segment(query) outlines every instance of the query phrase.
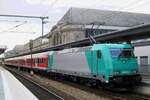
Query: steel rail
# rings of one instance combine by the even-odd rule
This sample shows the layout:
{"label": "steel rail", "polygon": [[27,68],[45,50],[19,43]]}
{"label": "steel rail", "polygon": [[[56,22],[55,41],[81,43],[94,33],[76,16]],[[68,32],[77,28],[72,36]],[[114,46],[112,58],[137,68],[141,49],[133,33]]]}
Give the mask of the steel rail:
{"label": "steel rail", "polygon": [[[109,95],[110,98],[118,100],[123,100],[121,99],[126,98],[127,99],[131,97],[131,99],[138,100],[150,100],[150,97],[148,97],[144,95],[140,94],[138,96],[138,94],[131,91],[128,92],[130,93],[124,93],[126,94],[122,93],[124,94],[120,93],[106,90],[100,90],[100,88],[98,88],[94,91],[101,91],[105,92],[105,95]],[[72,83],[71,82],[67,82],[67,84],[65,81],[61,80],[63,81],[60,81],[64,83],[65,82],[65,84],[70,85],[71,84],[72,86]],[[81,85],[78,86],[77,84],[73,84],[74,87],[79,88],[81,88]],[[27,78],[21,74],[20,74],[16,72],[13,70],[13,72],[15,72],[15,73],[20,75],[18,76],[22,76],[23,78]],[[92,88],[88,88],[87,86],[87,91],[90,91],[91,89]],[[12,69],[7,67],[7,69],[12,71]],[[63,98],[59,96],[61,100],[65,100]],[[32,81],[32,80],[27,79],[28,81]],[[58,96],[58,95],[54,93],[54,95]],[[39,86],[42,86],[40,85],[38,83],[38,87]],[[49,91],[46,87],[45,89]],[[37,83],[36,83],[33,81],[35,83],[36,85]],[[84,89],[85,91],[85,88]],[[51,94],[51,91],[50,92]],[[94,93],[95,95],[95,92]]]}
{"label": "steel rail", "polygon": [[58,98],[59,100],[63,100],[65,99],[55,93],[51,91],[43,86],[41,86],[41,85],[37,83],[32,80],[29,79],[23,75],[19,73],[18,73],[15,71],[9,68],[7,68],[8,70],[13,72],[19,76],[23,78],[31,83],[32,83],[44,90]]}

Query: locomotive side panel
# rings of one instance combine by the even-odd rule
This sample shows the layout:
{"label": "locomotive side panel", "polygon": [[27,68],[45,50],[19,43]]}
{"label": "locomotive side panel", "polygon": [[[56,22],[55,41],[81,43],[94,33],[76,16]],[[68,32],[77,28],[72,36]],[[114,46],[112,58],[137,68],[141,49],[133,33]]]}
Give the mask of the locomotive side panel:
{"label": "locomotive side panel", "polygon": [[73,52],[75,53],[69,52],[71,53],[59,53],[54,55],[54,59],[52,71],[56,71],[60,73],[75,75],[82,76],[80,75],[87,76],[91,75],[91,71],[88,65],[88,63],[86,57],[85,52]]}

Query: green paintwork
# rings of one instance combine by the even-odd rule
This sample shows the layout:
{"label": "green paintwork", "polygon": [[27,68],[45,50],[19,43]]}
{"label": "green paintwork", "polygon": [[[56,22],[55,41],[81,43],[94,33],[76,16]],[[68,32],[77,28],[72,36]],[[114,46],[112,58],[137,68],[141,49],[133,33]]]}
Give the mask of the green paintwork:
{"label": "green paintwork", "polygon": [[[110,49],[131,49],[133,50],[132,46],[128,44],[94,44],[91,49],[92,50],[88,50],[84,51],[85,53],[86,59],[88,64],[87,68],[88,66],[91,72],[91,75],[96,76],[101,79],[102,82],[104,82],[108,83],[111,76],[112,77],[118,75],[130,75],[135,74],[135,72],[138,68],[138,66],[137,61],[135,57],[127,58],[114,59],[111,54]],[[48,57],[48,70],[46,71],[51,71],[54,63],[54,52],[52,51],[50,51]],[[120,72],[118,73],[116,75],[116,72]],[[102,53],[98,53],[98,51],[100,52]]]}
{"label": "green paintwork", "polygon": [[[116,73],[116,72],[120,72],[116,75],[126,75],[135,74],[134,71],[136,71],[138,68],[138,66],[136,58],[126,58],[118,59],[114,59],[111,57],[110,48],[115,48],[128,49],[132,49],[132,46],[128,44],[94,44],[92,47],[91,51],[86,51],[85,53],[89,67],[91,71],[92,75],[95,75],[99,77],[103,77],[105,82],[109,82],[109,78],[117,74]],[[97,51],[100,50],[101,52],[101,58],[97,58]]]}
{"label": "green paintwork", "polygon": [[48,71],[47,69],[48,72],[52,69],[54,57],[53,53],[55,52],[51,51],[48,56]]}

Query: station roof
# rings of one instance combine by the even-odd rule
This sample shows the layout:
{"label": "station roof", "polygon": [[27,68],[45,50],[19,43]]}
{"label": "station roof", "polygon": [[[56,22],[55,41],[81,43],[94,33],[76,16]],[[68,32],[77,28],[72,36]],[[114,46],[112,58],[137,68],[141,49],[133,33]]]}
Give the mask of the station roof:
{"label": "station roof", "polygon": [[130,27],[142,24],[149,24],[150,22],[150,16],[149,14],[135,13],[123,12],[117,11],[103,10],[93,9],[77,8],[70,8],[64,16],[58,21],[57,25],[62,24],[87,24],[95,22],[101,23],[107,26],[117,26],[126,27]]}

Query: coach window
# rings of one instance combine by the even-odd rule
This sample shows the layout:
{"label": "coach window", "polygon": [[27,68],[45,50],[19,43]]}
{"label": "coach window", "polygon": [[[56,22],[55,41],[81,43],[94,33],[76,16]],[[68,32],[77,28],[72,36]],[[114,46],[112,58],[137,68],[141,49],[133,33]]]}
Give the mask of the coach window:
{"label": "coach window", "polygon": [[44,59],[43,57],[43,63],[47,62],[46,61],[45,57]]}
{"label": "coach window", "polygon": [[44,57],[42,63],[44,63],[44,59],[45,61]]}
{"label": "coach window", "polygon": [[42,63],[45,63],[45,58],[42,58]]}
{"label": "coach window", "polygon": [[41,63],[43,63],[43,58],[41,58]]}
{"label": "coach window", "polygon": [[41,58],[41,63],[43,63],[43,58]]}
{"label": "coach window", "polygon": [[39,58],[39,63],[41,63],[41,58]]}
{"label": "coach window", "polygon": [[42,63],[42,59],[40,57],[39,59],[39,63]]}
{"label": "coach window", "polygon": [[32,63],[35,63],[34,57],[32,60]]}
{"label": "coach window", "polygon": [[35,57],[34,61],[37,65],[38,62],[38,59],[36,58]]}
{"label": "coach window", "polygon": [[39,58],[37,58],[37,62],[39,63]]}
{"label": "coach window", "polygon": [[42,60],[42,63],[44,63],[44,57]]}

